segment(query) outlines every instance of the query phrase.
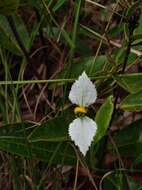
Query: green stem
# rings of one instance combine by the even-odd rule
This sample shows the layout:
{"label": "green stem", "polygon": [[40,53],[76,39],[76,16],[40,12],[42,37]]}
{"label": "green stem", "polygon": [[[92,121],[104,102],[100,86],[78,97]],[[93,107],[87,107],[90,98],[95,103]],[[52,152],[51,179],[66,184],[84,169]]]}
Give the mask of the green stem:
{"label": "green stem", "polygon": [[[73,82],[77,79],[73,78],[70,78],[72,79],[57,79],[41,80],[30,80],[14,81],[0,81],[0,85],[7,85],[20,84],[24,84],[22,85],[27,84],[35,84],[50,83],[56,83],[69,82]],[[95,80],[101,79],[112,78],[112,75],[110,74],[106,75],[100,76],[89,77],[92,79],[90,80],[97,79]]]}

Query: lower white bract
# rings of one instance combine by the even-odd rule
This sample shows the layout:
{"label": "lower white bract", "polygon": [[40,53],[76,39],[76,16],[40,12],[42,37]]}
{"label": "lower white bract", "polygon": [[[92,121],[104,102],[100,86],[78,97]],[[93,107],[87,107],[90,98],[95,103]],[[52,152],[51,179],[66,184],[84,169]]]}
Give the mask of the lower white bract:
{"label": "lower white bract", "polygon": [[80,117],[72,121],[74,122],[70,123],[69,128],[69,134],[71,138],[79,148],[79,149],[83,154],[85,157],[87,150],[88,152],[89,146],[90,146],[93,139],[96,133],[97,127],[97,126],[94,120],[90,119],[90,118],[86,116],[84,117]]}

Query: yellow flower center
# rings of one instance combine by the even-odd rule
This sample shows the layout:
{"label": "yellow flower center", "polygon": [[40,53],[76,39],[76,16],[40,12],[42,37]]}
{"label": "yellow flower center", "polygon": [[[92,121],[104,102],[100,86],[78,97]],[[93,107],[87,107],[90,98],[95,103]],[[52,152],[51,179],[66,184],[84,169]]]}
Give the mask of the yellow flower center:
{"label": "yellow flower center", "polygon": [[79,106],[75,108],[74,111],[75,114],[80,113],[85,113],[83,114],[87,113],[87,111],[84,107],[80,106]]}

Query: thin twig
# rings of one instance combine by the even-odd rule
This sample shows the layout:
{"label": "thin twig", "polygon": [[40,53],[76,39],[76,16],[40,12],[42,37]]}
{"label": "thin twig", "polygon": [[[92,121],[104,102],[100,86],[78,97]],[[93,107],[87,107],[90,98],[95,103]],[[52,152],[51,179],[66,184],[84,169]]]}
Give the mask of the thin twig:
{"label": "thin twig", "polygon": [[78,189],[75,187],[77,187],[77,183],[78,173],[79,163],[79,159],[77,158],[76,170],[75,177],[74,185],[73,190],[74,190]]}

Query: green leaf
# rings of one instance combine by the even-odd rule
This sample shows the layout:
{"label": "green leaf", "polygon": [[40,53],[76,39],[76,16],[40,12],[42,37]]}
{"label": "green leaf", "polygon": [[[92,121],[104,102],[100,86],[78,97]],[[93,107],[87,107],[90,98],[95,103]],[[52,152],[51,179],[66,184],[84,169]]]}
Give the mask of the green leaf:
{"label": "green leaf", "polygon": [[[142,14],[140,14],[139,23],[138,21],[138,26],[134,31],[134,38],[137,34],[138,35],[142,34]],[[139,35],[139,40],[141,38]],[[141,6],[141,3],[140,4]]]}
{"label": "green leaf", "polygon": [[60,8],[62,7],[60,6],[63,6],[65,2],[65,0],[58,0],[56,4],[54,5],[53,10],[54,12],[58,10]]}
{"label": "green leaf", "polygon": [[96,115],[95,121],[96,121],[98,127],[97,132],[97,133],[94,139],[94,143],[96,143],[104,136],[105,136],[107,129],[109,126],[111,119],[113,111],[114,106],[113,105],[112,98],[114,97],[110,96],[109,96],[104,103],[100,108]]}
{"label": "green leaf", "polygon": [[16,138],[8,138],[8,137],[4,139],[1,139],[0,145],[0,149],[8,152],[12,154],[17,155],[28,158],[33,159],[33,158],[41,160],[46,162],[49,164],[72,164],[76,163],[76,157],[73,149],[69,144],[61,142],[51,143],[43,142],[29,143],[24,139]]}
{"label": "green leaf", "polygon": [[130,181],[129,179],[129,185],[131,188],[131,190],[142,190],[142,182],[134,180],[134,179],[129,177]]}
{"label": "green leaf", "polygon": [[76,157],[73,148],[66,142],[29,142],[27,137],[28,137],[33,129],[34,128],[30,125],[26,123],[21,123],[17,124],[4,126],[0,128],[0,149],[9,152],[9,153],[17,155],[28,158],[33,159],[33,158],[45,161],[49,164],[75,164],[76,162]]}
{"label": "green leaf", "polygon": [[115,190],[126,190],[127,188],[127,182],[125,176],[122,174],[124,173],[118,172],[115,173],[113,172],[111,173],[107,176],[107,174],[105,178],[104,177],[104,181],[103,185],[104,189]]}
{"label": "green leaf", "polygon": [[20,55],[21,53],[21,51],[16,41],[12,31],[11,30],[7,21],[6,17],[1,15],[0,18],[0,40],[1,44],[0,42],[0,47],[4,48],[15,54]]}
{"label": "green leaf", "polygon": [[[141,153],[142,151],[142,119],[140,119],[126,126],[121,130],[117,132],[113,139],[115,142],[115,144],[120,154],[124,156],[135,157]],[[111,145],[110,144],[108,148],[111,150],[113,149],[113,146]],[[115,150],[115,147],[114,148]]]}
{"label": "green leaf", "polygon": [[68,140],[68,128],[69,124],[72,120],[70,116],[64,116],[62,117],[58,117],[50,120],[38,127],[32,132],[28,138],[30,142],[42,141],[55,142],[65,141]]}
{"label": "green leaf", "polygon": [[142,163],[142,153],[140,153],[136,158],[134,162],[135,164],[139,164]]}
{"label": "green leaf", "polygon": [[26,26],[24,22],[20,16],[16,14],[13,14],[13,20],[15,24],[17,31],[22,42],[25,48],[28,49],[30,40],[29,37],[29,36]]}
{"label": "green leaf", "polygon": [[[70,71],[70,76],[71,78],[75,78],[77,77],[85,70],[87,74],[90,74],[92,76],[95,74],[93,73],[97,74],[97,72],[101,72],[107,64],[107,57],[105,55],[102,55],[98,56],[94,64],[94,57],[91,56],[89,57],[82,58],[78,60],[74,60],[71,66]],[[65,74],[69,68],[65,66],[64,70],[63,71],[59,73],[58,78],[63,78]],[[92,65],[93,63],[94,65],[92,72],[91,74],[90,72],[90,68]]]}
{"label": "green leaf", "polygon": [[125,99],[121,102],[120,107],[122,109],[130,111],[138,111],[142,110],[142,90],[138,91],[137,93],[128,95]]}
{"label": "green leaf", "polygon": [[142,73],[135,73],[133,74],[117,75],[116,75],[113,77],[119,85],[127,91],[131,93],[135,93],[141,90],[142,88]]}
{"label": "green leaf", "polygon": [[134,34],[133,37],[132,41],[133,40],[132,46],[133,45],[134,46],[142,43],[142,33],[137,33],[139,34]]}

